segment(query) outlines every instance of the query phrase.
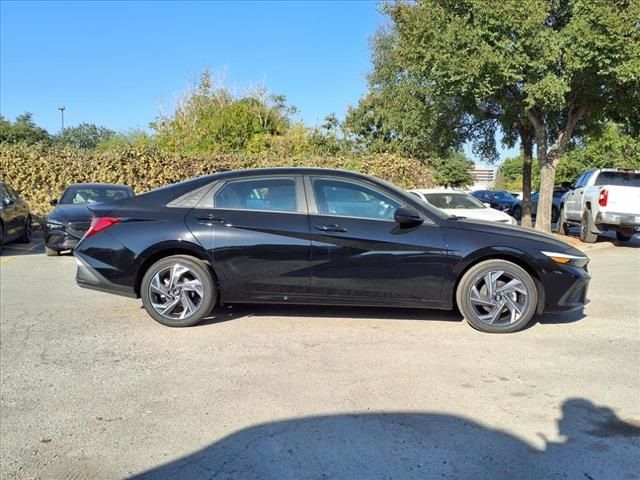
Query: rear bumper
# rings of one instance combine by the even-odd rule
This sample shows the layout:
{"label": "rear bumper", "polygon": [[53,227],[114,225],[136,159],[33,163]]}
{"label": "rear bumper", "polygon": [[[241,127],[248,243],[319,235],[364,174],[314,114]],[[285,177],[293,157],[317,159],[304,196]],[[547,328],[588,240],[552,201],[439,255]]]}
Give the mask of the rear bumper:
{"label": "rear bumper", "polygon": [[103,276],[97,269],[90,266],[82,256],[76,252],[74,255],[77,263],[76,282],[80,287],[133,298],[137,298],[135,291],[131,288],[113,283]]}
{"label": "rear bumper", "polygon": [[631,228],[640,227],[640,214],[634,214],[611,212],[598,212],[595,219],[595,223],[598,227],[603,226],[612,226],[627,227]]}

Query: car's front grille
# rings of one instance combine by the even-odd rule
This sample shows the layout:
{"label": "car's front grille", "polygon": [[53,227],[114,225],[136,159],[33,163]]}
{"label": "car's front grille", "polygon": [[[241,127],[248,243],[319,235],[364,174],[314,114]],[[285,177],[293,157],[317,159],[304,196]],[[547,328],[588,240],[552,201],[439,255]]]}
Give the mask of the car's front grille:
{"label": "car's front grille", "polygon": [[67,233],[77,238],[81,238],[90,227],[90,222],[75,222],[67,225],[65,229]]}

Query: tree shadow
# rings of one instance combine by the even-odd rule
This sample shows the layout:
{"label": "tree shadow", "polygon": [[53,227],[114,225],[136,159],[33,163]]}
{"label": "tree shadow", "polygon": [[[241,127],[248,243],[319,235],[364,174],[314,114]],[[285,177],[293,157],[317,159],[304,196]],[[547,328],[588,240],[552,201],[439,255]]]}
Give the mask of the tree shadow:
{"label": "tree shadow", "polygon": [[609,408],[596,406],[588,400],[576,398],[564,401],[558,427],[565,441],[549,442],[540,450],[508,432],[486,426],[459,416],[434,413],[405,413],[389,412],[297,418],[252,426],[229,435],[196,452],[131,477],[136,480],[225,479],[423,479],[427,478],[512,480],[518,479],[638,479],[640,472],[640,428],[638,424],[623,421]]}

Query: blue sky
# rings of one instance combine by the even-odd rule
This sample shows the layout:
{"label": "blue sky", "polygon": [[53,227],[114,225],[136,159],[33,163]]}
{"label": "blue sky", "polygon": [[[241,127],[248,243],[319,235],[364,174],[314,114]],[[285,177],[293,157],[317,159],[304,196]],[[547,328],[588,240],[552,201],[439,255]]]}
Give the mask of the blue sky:
{"label": "blue sky", "polygon": [[226,85],[239,91],[261,84],[274,93],[284,94],[299,111],[298,118],[308,124],[319,124],[325,116],[333,112],[342,117],[348,105],[355,104],[366,89],[366,75],[370,68],[369,40],[385,19],[379,14],[377,1],[360,1],[274,2],[35,2],[1,1],[0,6],[0,112],[11,119],[25,111],[33,112],[36,122],[54,133],[60,129],[60,104],[65,106],[65,127],[87,122],[100,124],[116,130],[147,127],[161,109],[170,110],[178,94],[186,89],[205,67],[226,80]]}

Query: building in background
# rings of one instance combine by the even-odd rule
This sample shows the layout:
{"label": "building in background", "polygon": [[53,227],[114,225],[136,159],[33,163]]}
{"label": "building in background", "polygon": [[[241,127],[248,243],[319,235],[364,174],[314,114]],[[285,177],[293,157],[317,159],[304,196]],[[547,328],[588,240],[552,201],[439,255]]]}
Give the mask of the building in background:
{"label": "building in background", "polygon": [[495,169],[474,165],[470,172],[474,180],[474,184],[469,187],[471,191],[487,189],[493,188],[495,185]]}

